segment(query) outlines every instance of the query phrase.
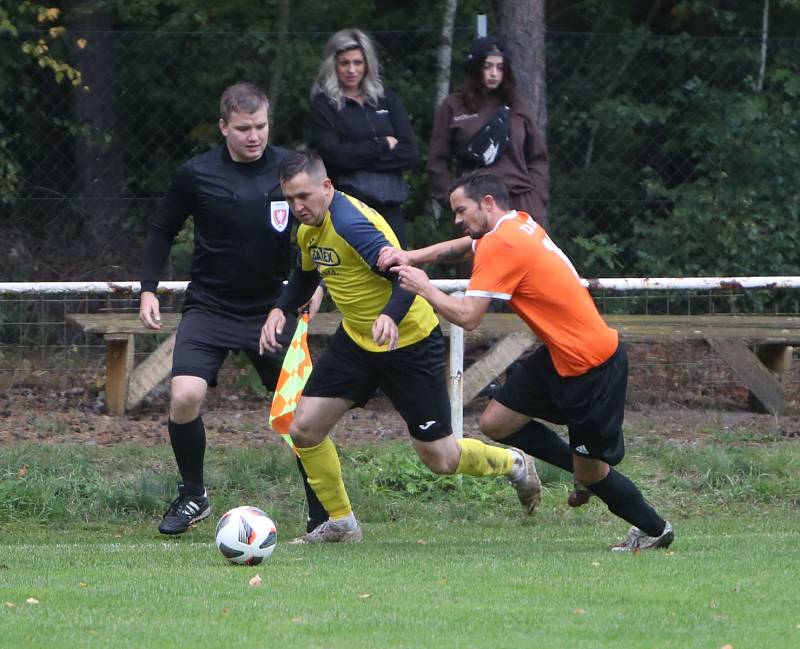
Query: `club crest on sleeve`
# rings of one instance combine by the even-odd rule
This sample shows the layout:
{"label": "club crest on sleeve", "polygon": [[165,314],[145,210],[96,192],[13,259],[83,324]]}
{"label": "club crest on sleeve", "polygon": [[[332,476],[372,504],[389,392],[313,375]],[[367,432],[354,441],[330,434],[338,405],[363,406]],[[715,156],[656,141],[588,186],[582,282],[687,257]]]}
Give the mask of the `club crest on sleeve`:
{"label": "club crest on sleeve", "polygon": [[281,232],[285,231],[288,225],[290,212],[288,202],[286,201],[271,201],[269,205],[270,215],[270,222],[272,226],[276,231]]}

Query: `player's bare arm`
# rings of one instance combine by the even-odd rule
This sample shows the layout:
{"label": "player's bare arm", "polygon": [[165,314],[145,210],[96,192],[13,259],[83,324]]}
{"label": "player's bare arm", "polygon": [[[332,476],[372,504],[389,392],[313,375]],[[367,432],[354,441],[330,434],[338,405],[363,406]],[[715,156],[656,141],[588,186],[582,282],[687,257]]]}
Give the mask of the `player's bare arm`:
{"label": "player's bare arm", "polygon": [[391,267],[391,271],[398,273],[401,288],[408,290],[426,299],[445,319],[470,331],[478,327],[484,316],[491,302],[490,298],[452,296],[436,288],[423,270],[407,265]]}
{"label": "player's bare arm", "polygon": [[378,259],[378,267],[384,271],[392,267],[401,265],[416,266],[427,263],[448,262],[459,262],[472,256],[472,241],[470,237],[466,236],[458,239],[449,240],[419,249],[407,251],[385,246],[380,252]]}

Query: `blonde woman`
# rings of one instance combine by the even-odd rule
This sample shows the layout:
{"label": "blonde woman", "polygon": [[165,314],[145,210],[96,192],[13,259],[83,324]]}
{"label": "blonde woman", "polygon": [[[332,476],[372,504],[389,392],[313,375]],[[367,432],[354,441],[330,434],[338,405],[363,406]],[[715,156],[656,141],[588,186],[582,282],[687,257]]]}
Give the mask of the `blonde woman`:
{"label": "blonde woman", "polygon": [[322,62],[311,92],[312,144],[320,155],[336,187],[362,201],[380,213],[389,223],[404,248],[407,242],[405,221],[402,206],[408,196],[408,188],[402,172],[413,167],[420,161],[416,138],[411,128],[406,110],[397,95],[384,87],[380,74],[380,67],[374,45],[365,33],[357,29],[347,29],[335,33],[325,46]]}

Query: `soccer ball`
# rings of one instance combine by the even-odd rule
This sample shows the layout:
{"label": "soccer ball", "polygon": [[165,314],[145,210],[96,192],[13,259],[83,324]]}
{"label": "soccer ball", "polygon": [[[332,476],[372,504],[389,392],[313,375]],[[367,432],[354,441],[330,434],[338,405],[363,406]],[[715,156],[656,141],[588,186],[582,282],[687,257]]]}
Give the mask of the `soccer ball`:
{"label": "soccer ball", "polygon": [[231,562],[244,565],[257,565],[272,555],[277,543],[277,531],[274,522],[260,509],[250,506],[241,506],[230,510],[221,517],[217,525],[215,534],[216,544],[223,556]]}

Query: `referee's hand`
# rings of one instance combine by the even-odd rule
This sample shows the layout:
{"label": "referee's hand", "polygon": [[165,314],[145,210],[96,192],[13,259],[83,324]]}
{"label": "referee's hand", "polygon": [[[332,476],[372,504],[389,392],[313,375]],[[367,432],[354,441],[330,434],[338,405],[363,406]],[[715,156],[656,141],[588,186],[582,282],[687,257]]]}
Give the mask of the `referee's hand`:
{"label": "referee's hand", "polygon": [[153,292],[145,291],[141,293],[140,300],[139,319],[146,328],[156,330],[160,330],[161,326],[160,305],[157,297]]}
{"label": "referee's hand", "polygon": [[262,328],[259,343],[259,353],[262,355],[268,352],[275,352],[282,349],[282,345],[277,341],[277,337],[282,333],[286,322],[286,317],[281,309],[273,308],[269,313],[265,323]]}

